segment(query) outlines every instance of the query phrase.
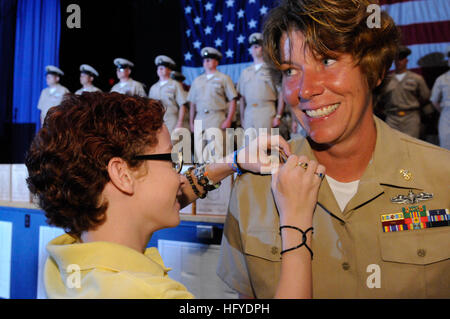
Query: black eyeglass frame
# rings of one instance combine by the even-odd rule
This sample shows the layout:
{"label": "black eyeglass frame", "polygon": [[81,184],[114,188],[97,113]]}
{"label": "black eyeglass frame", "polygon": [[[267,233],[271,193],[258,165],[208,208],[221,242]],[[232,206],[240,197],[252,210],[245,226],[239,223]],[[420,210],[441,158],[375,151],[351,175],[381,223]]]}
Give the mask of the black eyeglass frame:
{"label": "black eyeglass frame", "polygon": [[[133,157],[133,160],[159,160],[168,161],[173,162],[176,173],[180,173],[182,169],[184,163],[183,162],[183,155],[181,151],[177,153],[169,153],[141,155],[137,155]],[[173,160],[174,156],[178,157],[177,160]]]}

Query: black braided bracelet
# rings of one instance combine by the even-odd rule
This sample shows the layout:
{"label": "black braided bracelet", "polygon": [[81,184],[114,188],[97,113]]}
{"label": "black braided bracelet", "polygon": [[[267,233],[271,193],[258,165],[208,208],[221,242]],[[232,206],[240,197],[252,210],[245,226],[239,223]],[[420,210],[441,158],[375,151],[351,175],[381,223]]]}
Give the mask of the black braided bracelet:
{"label": "black braided bracelet", "polygon": [[192,189],[197,196],[202,199],[206,197],[207,193],[207,191],[202,195],[194,183],[192,179],[191,173],[194,168],[195,167],[190,167],[186,173],[185,174],[190,184]]}
{"label": "black braided bracelet", "polygon": [[294,226],[291,226],[288,225],[284,226],[280,226],[280,234],[281,236],[281,231],[283,228],[287,228],[294,229],[298,231],[302,234],[302,243],[297,246],[281,251],[280,255],[285,253],[299,248],[303,246],[305,246],[309,251],[311,255],[311,261],[313,258],[313,253],[311,249],[306,243],[307,239],[306,235],[308,231],[311,231],[313,234],[313,227],[308,228],[306,231],[301,230],[301,229]]}

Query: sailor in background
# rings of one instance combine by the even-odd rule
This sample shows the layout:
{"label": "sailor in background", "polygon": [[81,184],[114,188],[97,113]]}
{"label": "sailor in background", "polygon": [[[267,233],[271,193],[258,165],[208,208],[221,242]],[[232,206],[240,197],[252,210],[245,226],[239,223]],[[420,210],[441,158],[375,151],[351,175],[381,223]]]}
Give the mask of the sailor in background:
{"label": "sailor in background", "polygon": [[170,133],[171,133],[177,128],[183,127],[183,120],[186,112],[187,94],[180,83],[170,77],[171,71],[176,68],[176,63],[171,58],[164,55],[160,55],[155,58],[155,64],[157,68],[157,74],[160,80],[151,87],[148,96],[153,99],[161,101],[165,108],[164,121]]}
{"label": "sailor in background", "polygon": [[[450,150],[450,70],[449,70],[438,77],[435,82],[432,89],[431,97],[430,99],[437,110],[440,111],[439,124],[438,129],[440,146]],[[450,67],[450,46],[448,46],[446,54],[447,58],[447,62]]]}
{"label": "sailor in background", "polygon": [[119,82],[112,87],[111,92],[117,92],[122,94],[133,95],[137,95],[142,97],[146,97],[147,95],[142,84],[140,82],[133,80],[130,76],[134,64],[128,60],[121,58],[117,58],[113,61],[117,68],[116,72]]}
{"label": "sailor in background", "polygon": [[64,94],[69,93],[68,89],[60,84],[60,78],[65,74],[62,70],[57,67],[52,65],[48,65],[45,69],[46,71],[46,82],[48,87],[44,89],[41,93],[37,107],[40,111],[41,127],[43,123],[46,115],[48,111],[51,107],[56,106],[60,104],[63,98]]}
{"label": "sailor in background", "polygon": [[[222,147],[227,144],[216,142],[219,137],[215,136],[214,139],[210,136],[203,136],[205,131],[210,132],[215,131],[207,129],[214,128],[222,129],[222,135],[225,133],[225,129],[231,127],[236,108],[236,100],[238,96],[231,78],[227,75],[218,71],[217,67],[223,55],[216,49],[209,47],[205,47],[201,51],[205,73],[197,77],[193,82],[188,95],[188,100],[190,103],[190,122],[191,132],[195,131],[194,123],[201,123],[202,127],[202,134],[195,135],[195,153],[197,157],[196,161],[207,162],[212,156],[219,158],[226,155],[227,150]],[[224,142],[226,137],[222,136]],[[206,152],[203,151],[206,145]]]}
{"label": "sailor in background", "polygon": [[96,92],[101,91],[101,90],[93,85],[93,82],[95,78],[99,76],[99,73],[91,66],[86,64],[82,64],[80,67],[80,83],[82,84],[82,88],[76,91],[75,94],[79,94],[80,95],[84,92]]}
{"label": "sailor in background", "polygon": [[[270,134],[270,128],[279,126],[281,117],[283,113],[283,109],[276,111],[278,92],[276,85],[272,79],[267,66],[263,60],[263,55],[262,44],[263,38],[261,33],[252,33],[249,38],[250,51],[253,59],[253,64],[242,71],[237,86],[237,90],[240,95],[240,106],[241,122],[244,129],[255,128],[258,135],[260,129],[266,129],[265,133]],[[285,105],[281,104],[282,109]]]}
{"label": "sailor in background", "polygon": [[[184,91],[185,91],[186,97],[189,90],[189,86],[184,83],[184,82],[186,78],[181,72],[175,71],[171,71],[170,75],[171,79],[172,79],[180,83]],[[187,113],[186,111],[183,120],[183,128],[190,129],[189,120],[189,103],[185,104],[185,106],[187,109]]]}
{"label": "sailor in background", "polygon": [[429,101],[430,95],[430,91],[425,82],[422,76],[407,69],[408,57],[411,53],[410,49],[404,46],[399,46],[398,55],[395,61],[395,72],[389,75],[382,91],[379,103],[385,109],[386,115],[386,122],[389,126],[413,137],[419,138],[421,125],[420,110]]}

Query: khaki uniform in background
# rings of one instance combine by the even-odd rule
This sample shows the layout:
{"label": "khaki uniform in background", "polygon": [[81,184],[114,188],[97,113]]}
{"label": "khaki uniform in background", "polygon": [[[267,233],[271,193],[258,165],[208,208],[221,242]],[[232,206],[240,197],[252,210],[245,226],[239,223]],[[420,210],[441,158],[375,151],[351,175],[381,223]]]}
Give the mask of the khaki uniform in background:
{"label": "khaki uniform in background", "polygon": [[[402,212],[402,207],[417,205],[426,205],[426,209],[450,208],[449,188],[450,184],[450,152],[446,150],[415,139],[391,129],[379,119],[375,118],[377,133],[376,148],[372,159],[360,181],[357,192],[342,213],[325,178],[322,183],[313,220],[314,232],[312,239],[313,261],[313,297],[319,298],[450,298],[450,247],[448,243],[450,236],[450,226],[392,232],[382,232],[381,215]],[[226,221],[217,273],[228,285],[242,294],[259,298],[273,298],[280,276],[281,240],[279,229],[279,217],[271,193],[271,177],[255,175],[247,173],[237,179],[231,195],[229,211]],[[407,195],[410,188],[417,194],[422,191],[435,194],[433,199],[410,205],[391,203],[390,199],[400,194]],[[290,142],[293,153],[315,159],[306,138]],[[380,288],[369,288],[367,284],[376,267],[379,267]]]}
{"label": "khaki uniform in background", "polygon": [[450,71],[447,72],[439,76],[436,80],[433,86],[430,100],[435,104],[439,103],[441,111],[440,114],[438,130],[439,136],[440,146],[450,150]]}
{"label": "khaki uniform in background", "polygon": [[90,86],[88,87],[84,87],[76,91],[75,94],[81,95],[84,92],[103,92],[100,89],[94,86]]}
{"label": "khaki uniform in background", "polygon": [[122,94],[133,95],[137,95],[143,97],[147,97],[147,95],[142,84],[141,83],[130,78],[127,82],[119,82],[112,87],[111,92],[117,92]]}
{"label": "khaki uniform in background", "polygon": [[386,121],[391,127],[411,136],[419,139],[421,122],[419,109],[426,103],[430,96],[430,92],[422,76],[410,71],[406,71],[404,78],[400,81],[396,78],[395,73],[389,75],[387,83],[381,95],[381,105],[384,105],[386,112]]}
{"label": "khaki uniform in background", "polygon": [[244,123],[241,123],[244,129],[252,128],[256,128],[259,134],[258,128],[264,128],[268,129],[267,133],[270,134],[270,130],[272,126],[272,120],[276,113],[276,104],[278,92],[276,86],[273,82],[266,64],[262,64],[258,69],[254,64],[248,67],[243,70],[237,85],[237,90],[245,98]]}
{"label": "khaki uniform in background", "polygon": [[[222,123],[225,121],[229,107],[227,104],[238,96],[231,78],[227,75],[218,71],[217,71],[208,78],[207,74],[202,74],[194,80],[188,94],[188,101],[195,104],[196,110],[195,120],[202,120],[202,131],[211,128],[220,128]],[[194,136],[196,152],[198,151],[200,146],[204,144],[203,136]],[[225,155],[223,149],[223,145],[214,145],[215,149],[220,148],[218,151]],[[205,161],[209,159],[202,156]],[[196,158],[199,158],[198,153]]]}
{"label": "khaki uniform in background", "polygon": [[162,82],[160,81],[154,84],[150,89],[149,94],[149,98],[160,100],[164,106],[166,110],[164,117],[164,121],[170,133],[174,130],[178,120],[179,108],[183,106],[187,101],[187,95],[180,83],[172,79],[168,79],[167,81]]}
{"label": "khaki uniform in background", "polygon": [[37,108],[41,111],[40,115],[41,121],[41,126],[43,125],[45,117],[48,111],[51,107],[59,105],[62,101],[64,94],[71,92],[68,89],[60,84],[58,84],[52,88],[48,87],[42,90],[39,100]]}

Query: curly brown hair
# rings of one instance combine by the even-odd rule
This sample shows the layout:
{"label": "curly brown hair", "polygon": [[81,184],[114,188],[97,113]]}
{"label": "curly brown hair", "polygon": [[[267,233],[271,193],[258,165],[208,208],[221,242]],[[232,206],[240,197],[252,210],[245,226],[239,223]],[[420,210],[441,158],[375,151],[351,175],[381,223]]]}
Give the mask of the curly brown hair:
{"label": "curly brown hair", "polygon": [[305,35],[306,46],[318,57],[335,58],[338,53],[349,53],[366,76],[369,88],[374,89],[377,85],[377,81],[386,75],[396,55],[400,34],[391,17],[385,12],[381,12],[380,26],[371,28],[367,26],[367,21],[371,14],[366,8],[371,4],[379,4],[374,0],[284,0],[279,6],[271,10],[265,22],[263,31],[265,60],[277,71],[280,67],[280,40],[283,34],[292,30],[301,32]]}
{"label": "curly brown hair", "polygon": [[157,144],[157,133],[163,124],[164,108],[160,102],[151,99],[114,93],[97,93],[67,94],[61,104],[50,109],[45,119],[43,126],[34,139],[25,160],[29,175],[27,181],[30,191],[37,196],[41,208],[45,211],[48,223],[63,228],[71,235],[78,236],[84,231],[92,229],[104,222],[108,203],[99,203],[100,196],[105,186],[110,180],[107,168],[110,158],[117,157],[124,159],[131,169],[138,169],[142,162],[133,160],[133,156],[143,152],[145,148],[151,147]]}

